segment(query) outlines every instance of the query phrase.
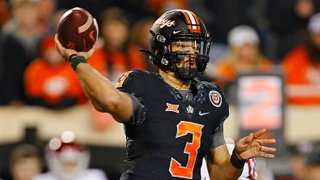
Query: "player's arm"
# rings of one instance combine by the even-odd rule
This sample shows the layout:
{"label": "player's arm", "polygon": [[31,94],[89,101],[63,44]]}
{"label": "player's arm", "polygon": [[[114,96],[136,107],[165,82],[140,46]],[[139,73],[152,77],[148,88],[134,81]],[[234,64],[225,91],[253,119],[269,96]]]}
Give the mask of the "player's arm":
{"label": "player's arm", "polygon": [[213,136],[213,140],[212,145],[210,152],[207,156],[207,166],[209,175],[211,180],[222,179],[236,179],[241,175],[243,166],[241,163],[240,167],[236,168],[235,166],[231,164],[229,152],[227,148],[224,136],[224,132],[223,130],[224,128],[223,123],[215,132]]}
{"label": "player's arm", "polygon": [[207,164],[208,170],[210,177],[211,180],[228,180],[232,180],[236,179],[241,175],[242,171],[243,168],[237,168],[231,164],[230,157],[229,153],[228,152],[226,144],[224,144],[217,147],[211,149],[210,154],[207,158]]}
{"label": "player's arm", "polygon": [[277,140],[270,138],[272,139],[259,139],[266,131],[266,129],[262,129],[253,133],[251,133],[247,136],[242,138],[235,143],[235,148],[231,156],[228,153],[226,145],[224,144],[211,149],[211,153],[207,158],[207,163],[209,174],[212,179],[236,179],[241,175],[242,169],[246,160],[255,157],[272,158],[276,157],[272,154],[276,152],[276,148],[271,147],[267,147],[266,145],[275,144]]}
{"label": "player's arm", "polygon": [[[132,114],[132,101],[130,97],[125,93],[121,92],[114,87],[113,83],[93,68],[90,64],[86,63],[86,60],[93,54],[94,48],[88,52],[77,52],[71,49],[67,49],[63,47],[58,40],[56,35],[55,41],[57,45],[57,48],[60,53],[65,59],[69,60],[77,75],[79,79],[83,89],[90,100],[98,111],[110,113],[118,122],[128,122]],[[75,53],[78,56],[74,56]]]}

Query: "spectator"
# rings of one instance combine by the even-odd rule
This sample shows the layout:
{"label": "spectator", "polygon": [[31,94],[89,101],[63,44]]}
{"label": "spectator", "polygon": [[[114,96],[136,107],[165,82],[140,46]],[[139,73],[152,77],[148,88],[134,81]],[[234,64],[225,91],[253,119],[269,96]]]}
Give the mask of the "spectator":
{"label": "spectator", "polygon": [[320,13],[318,13],[311,17],[308,26],[308,37],[305,43],[297,47],[289,52],[285,57],[282,64],[284,70],[287,87],[287,100],[289,104],[312,105],[316,104],[320,104],[320,68],[319,70],[320,62]]}
{"label": "spectator", "polygon": [[207,71],[207,74],[217,80],[225,90],[227,97],[229,94],[229,99],[232,100],[232,98],[230,95],[235,93],[228,94],[228,90],[232,90],[232,86],[234,85],[234,81],[239,74],[244,73],[248,73],[266,71],[271,71],[274,67],[270,60],[263,56],[260,50],[259,46],[260,40],[258,35],[256,31],[252,27],[245,25],[239,25],[229,31],[228,38],[228,43],[229,49],[228,53],[219,60],[217,64],[211,64]]}
{"label": "spectator", "polygon": [[66,132],[61,133],[60,137],[56,137],[51,139],[48,144],[45,151],[45,155],[46,161],[50,172],[43,173],[36,176],[34,180],[96,180],[107,180],[105,173],[99,169],[89,169],[90,159],[90,151],[84,145],[79,143],[75,141],[75,136],[73,132],[69,131],[64,131]]}
{"label": "spectator", "polygon": [[297,180],[307,180],[305,179],[306,173],[306,166],[305,159],[308,154],[314,149],[314,145],[310,142],[303,142],[303,141],[298,143],[291,148],[289,149],[293,152],[291,152],[291,157],[290,159],[292,167],[292,179]]}
{"label": "spectator", "polygon": [[26,144],[21,144],[23,145],[19,145],[13,149],[13,150],[10,157],[10,172],[13,180],[31,180],[37,175],[41,173],[42,169],[42,165],[41,158],[40,154],[38,150],[34,145]]}
{"label": "spectator", "polygon": [[195,13],[199,14],[199,17],[203,17],[205,23],[209,25],[207,27],[209,31],[213,36],[214,44],[227,44],[227,40],[228,32],[234,27],[238,25],[245,24],[252,26],[256,26],[255,20],[258,16],[254,15],[253,12],[256,1],[252,0],[246,0],[245,4],[242,0],[222,0],[224,1],[218,0],[188,0],[188,7],[190,10],[194,10]]}
{"label": "spectator", "polygon": [[[4,37],[2,29],[0,29],[0,84],[1,86],[3,83],[3,78],[4,80],[3,75],[4,71],[3,67],[4,65],[2,52],[2,48],[1,46],[3,46],[2,39],[3,41],[3,35]],[[3,90],[0,89],[0,105],[4,104],[3,97]]]}
{"label": "spectator", "polygon": [[41,0],[39,1],[38,12],[39,12],[38,27],[37,25],[38,30],[37,30],[42,36],[46,36],[52,34],[53,34],[56,32],[56,28],[54,22],[55,21],[54,16],[56,8],[57,0]]}
{"label": "spectator", "polygon": [[8,1],[6,0],[0,0],[0,31],[2,27],[7,21],[8,21],[10,17],[9,8]]}
{"label": "spectator", "polygon": [[320,147],[319,145],[315,147],[313,151],[308,154],[307,155],[305,163],[306,166],[305,173],[306,176],[305,179],[310,180],[314,180],[319,179],[320,175]]}
{"label": "spectator", "polygon": [[271,42],[271,47],[275,52],[272,53],[275,55],[272,55],[276,63],[280,63],[284,56],[295,47],[300,44],[304,37],[309,19],[312,15],[320,11],[320,0],[280,0],[269,0],[267,5],[266,16],[269,23],[269,27],[273,36],[274,42]]}
{"label": "spectator", "polygon": [[151,28],[155,19],[152,17],[149,17],[142,19],[134,24],[131,31],[130,41],[128,50],[129,56],[128,60],[129,62],[129,69],[138,68],[138,69],[155,71],[154,67],[150,62],[147,55],[144,54],[138,51],[142,48],[144,49],[148,49],[149,45],[149,40],[148,35],[149,37],[149,31]]}
{"label": "spectator", "polygon": [[125,14],[121,9],[115,7],[113,8],[107,9],[102,13],[101,31],[102,43],[101,47],[98,47],[94,55],[91,57],[92,61],[103,61],[105,66],[107,70],[105,75],[115,82],[120,75],[124,72],[128,70],[128,63],[126,59],[127,57],[127,44],[129,33],[129,24],[127,18]]}
{"label": "spectator", "polygon": [[41,48],[41,57],[40,57],[27,66],[24,76],[25,87],[27,96],[31,104],[46,107],[52,109],[62,109],[74,106],[74,105],[86,103],[87,99],[81,88],[81,86],[77,78],[74,74],[73,71],[64,60],[58,52],[55,47],[54,36],[49,36],[42,41]]}
{"label": "spectator", "polygon": [[3,27],[4,35],[1,47],[2,63],[4,71],[2,80],[0,86],[1,87],[0,94],[1,99],[3,104],[21,105],[25,103],[26,99],[24,91],[23,78],[23,73],[27,65],[34,59],[38,56],[37,52],[39,40],[39,36],[36,28],[38,21],[38,11],[37,13],[38,2],[35,0],[12,0],[12,19]]}

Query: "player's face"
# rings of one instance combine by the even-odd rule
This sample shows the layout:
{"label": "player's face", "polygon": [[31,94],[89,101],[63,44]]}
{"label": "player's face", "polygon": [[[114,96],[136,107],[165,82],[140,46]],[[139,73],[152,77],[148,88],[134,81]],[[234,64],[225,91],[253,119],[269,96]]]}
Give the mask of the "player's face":
{"label": "player's face", "polygon": [[175,41],[170,44],[170,49],[172,53],[176,53],[178,58],[176,65],[179,68],[197,68],[196,63],[196,57],[199,53],[200,49],[200,44],[195,40],[178,40],[180,41]]}

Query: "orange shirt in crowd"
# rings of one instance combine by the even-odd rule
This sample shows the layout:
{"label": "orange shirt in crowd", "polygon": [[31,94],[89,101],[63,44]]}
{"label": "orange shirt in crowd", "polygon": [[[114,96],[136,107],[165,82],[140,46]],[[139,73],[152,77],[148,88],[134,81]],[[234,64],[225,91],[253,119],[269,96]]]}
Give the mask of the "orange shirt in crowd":
{"label": "orange shirt in crowd", "polygon": [[102,66],[106,71],[105,75],[108,77],[114,72],[125,72],[128,70],[127,67],[127,63],[126,56],[124,53],[117,51],[110,54],[106,53],[103,48],[104,47],[99,47],[101,48],[97,48],[95,52],[90,59],[89,62],[94,62],[98,64],[99,64],[98,67]]}
{"label": "orange shirt in crowd", "polygon": [[[35,60],[26,68],[24,76],[25,87],[27,96],[33,99],[40,99],[44,100],[48,104],[56,104],[63,101],[65,97],[76,99],[79,105],[87,102],[87,99],[81,87],[79,80],[75,74],[69,63],[65,62],[54,66],[47,63],[44,59],[39,58]],[[106,71],[103,60],[89,58],[88,62],[101,73],[105,74]]]}
{"label": "orange shirt in crowd", "polygon": [[97,50],[98,51],[95,51],[88,61],[88,63],[94,67],[97,71],[104,75],[108,74],[107,73],[107,71],[106,67],[107,69],[105,62],[104,57],[105,56],[101,55],[101,52]]}
{"label": "orange shirt in crowd", "polygon": [[127,52],[116,51],[111,53],[106,52],[103,48],[103,47],[97,49],[89,61],[96,64],[95,66],[101,68],[102,65],[105,68],[101,70],[103,71],[107,71],[106,77],[113,77],[114,73],[118,73],[120,72],[121,74],[127,71],[135,68],[143,70],[147,70],[149,68],[147,63],[144,57],[143,53],[140,52],[138,47],[136,46],[129,46]]}
{"label": "orange shirt in crowd", "polygon": [[144,57],[144,54],[139,51],[139,47],[134,45],[130,45],[128,49],[129,61],[129,69],[133,69],[135,68],[143,70],[147,70],[148,68],[147,64]]}
{"label": "orange shirt in crowd", "polygon": [[56,104],[63,101],[65,97],[66,98],[71,98],[77,100],[78,104],[82,104],[88,101],[82,89],[79,81],[72,69],[70,65],[66,62],[55,66],[50,65],[40,58],[33,61],[26,69],[24,79],[26,92],[27,96],[33,99],[41,99],[48,104]]}
{"label": "orange shirt in crowd", "polygon": [[309,105],[320,104],[320,63],[317,68],[311,64],[307,52],[305,48],[299,47],[290,52],[284,59],[282,65],[285,75],[286,82],[287,86],[285,87],[287,88],[288,100],[287,98],[289,104],[294,104]]}

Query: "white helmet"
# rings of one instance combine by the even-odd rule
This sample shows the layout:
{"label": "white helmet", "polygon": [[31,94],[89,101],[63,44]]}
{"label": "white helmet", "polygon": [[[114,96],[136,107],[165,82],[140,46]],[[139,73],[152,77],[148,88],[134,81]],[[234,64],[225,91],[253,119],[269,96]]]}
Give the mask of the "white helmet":
{"label": "white helmet", "polygon": [[65,131],[58,137],[52,138],[49,142],[46,148],[46,153],[45,155],[49,170],[59,179],[63,180],[67,180],[74,179],[81,174],[81,172],[88,168],[90,159],[90,154],[87,148],[83,145],[75,142],[75,136],[73,132],[69,131]]}

